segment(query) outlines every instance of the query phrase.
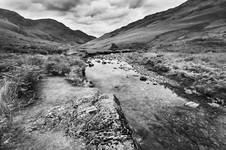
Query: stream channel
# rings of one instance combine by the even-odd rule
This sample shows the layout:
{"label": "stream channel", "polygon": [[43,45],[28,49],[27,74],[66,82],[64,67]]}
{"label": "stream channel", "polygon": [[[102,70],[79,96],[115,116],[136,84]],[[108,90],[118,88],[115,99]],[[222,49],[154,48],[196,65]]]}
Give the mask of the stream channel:
{"label": "stream channel", "polygon": [[[135,71],[132,66],[125,62],[113,60],[89,59],[95,65],[91,67],[87,67],[86,72],[87,79],[94,83],[95,87],[99,88],[102,93],[113,93],[120,100],[121,106],[134,132],[134,136],[141,146],[143,150],[166,150],[183,149],[195,149],[218,148],[225,147],[220,139],[224,139],[225,135],[225,130],[222,125],[216,127],[214,118],[214,113],[210,113],[201,108],[191,108],[184,105],[189,101],[179,96],[169,89],[150,80],[144,81],[140,81],[140,74]],[[225,122],[225,117],[220,117],[221,122]],[[219,133],[218,131],[223,130],[224,132]]]}

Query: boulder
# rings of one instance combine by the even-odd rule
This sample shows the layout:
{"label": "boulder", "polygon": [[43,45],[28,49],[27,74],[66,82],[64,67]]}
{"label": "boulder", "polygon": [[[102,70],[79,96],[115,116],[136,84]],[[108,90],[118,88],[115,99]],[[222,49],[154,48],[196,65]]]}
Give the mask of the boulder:
{"label": "boulder", "polygon": [[85,96],[79,99],[74,100],[74,102],[63,105],[57,106],[50,110],[44,119],[38,122],[42,124],[37,126],[44,128],[46,127],[48,131],[63,130],[68,138],[72,138],[78,150],[88,149],[93,150],[130,150],[134,150],[139,149],[138,145],[133,138],[131,128],[130,128],[122,110],[120,104],[119,100],[113,95],[99,95],[99,91],[97,93]]}
{"label": "boulder", "polygon": [[102,95],[95,98],[84,98],[79,100],[77,110],[77,126],[69,130],[69,134],[74,134],[73,130],[74,131],[80,131],[80,134],[75,136],[80,136],[81,139],[85,139],[83,143],[87,143],[85,148],[92,149],[96,149],[100,150],[104,149],[108,150],[113,149],[118,150],[122,150],[126,149],[128,150],[132,150],[136,149],[135,145],[136,145],[133,139],[132,135],[132,131],[129,126],[127,121],[123,113],[119,102],[117,98],[113,95]]}

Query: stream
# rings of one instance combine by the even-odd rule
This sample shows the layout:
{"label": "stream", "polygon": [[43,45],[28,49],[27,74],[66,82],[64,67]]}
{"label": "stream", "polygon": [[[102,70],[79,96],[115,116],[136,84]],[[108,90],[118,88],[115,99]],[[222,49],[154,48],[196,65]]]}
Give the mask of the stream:
{"label": "stream", "polygon": [[94,83],[95,87],[99,88],[102,93],[113,93],[120,100],[121,106],[134,132],[134,136],[141,146],[142,150],[147,150],[184,149],[201,149],[207,147],[211,147],[216,148],[221,141],[218,140],[219,136],[215,137],[215,135],[217,128],[211,120],[214,116],[212,113],[208,113],[203,109],[199,109],[189,108],[184,105],[189,101],[179,96],[169,89],[150,80],[144,81],[140,81],[140,74],[135,71],[128,63],[115,60],[108,60],[90,59],[91,63],[95,66],[87,67],[86,72],[86,77]]}

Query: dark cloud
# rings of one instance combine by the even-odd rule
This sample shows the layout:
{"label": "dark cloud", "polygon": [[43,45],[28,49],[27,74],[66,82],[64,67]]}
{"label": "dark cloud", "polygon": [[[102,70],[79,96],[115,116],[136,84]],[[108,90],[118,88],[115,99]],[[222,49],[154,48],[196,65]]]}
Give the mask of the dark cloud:
{"label": "dark cloud", "polygon": [[69,11],[73,8],[80,4],[81,2],[81,0],[32,0],[33,3],[38,3],[40,4],[48,10],[63,11]]}

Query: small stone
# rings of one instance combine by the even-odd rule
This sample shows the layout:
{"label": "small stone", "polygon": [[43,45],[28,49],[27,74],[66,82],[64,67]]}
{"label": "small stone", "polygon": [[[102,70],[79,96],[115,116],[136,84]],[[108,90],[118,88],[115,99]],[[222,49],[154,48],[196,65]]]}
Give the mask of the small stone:
{"label": "small stone", "polygon": [[192,90],[188,89],[183,90],[185,91],[185,93],[190,95],[193,94]]}
{"label": "small stone", "polygon": [[98,63],[102,62],[100,60],[96,60],[97,64]]}
{"label": "small stone", "polygon": [[89,67],[93,67],[95,65],[93,63],[89,63]]}
{"label": "small stone", "polygon": [[147,77],[143,76],[141,76],[140,79],[142,81],[147,81]]}
{"label": "small stone", "polygon": [[136,74],[132,75],[135,77],[139,77],[140,76]]}
{"label": "small stone", "polygon": [[94,106],[90,106],[92,107],[87,108],[86,113],[87,113],[91,114],[96,112],[97,110],[98,109]]}
{"label": "small stone", "polygon": [[200,104],[193,102],[189,102],[184,105],[191,108],[195,108],[199,107]]}
{"label": "small stone", "polygon": [[215,108],[219,108],[221,106],[219,104],[215,103],[208,103],[208,105]]}
{"label": "small stone", "polygon": [[95,87],[94,83],[91,81],[90,80],[88,86],[92,88]]}

